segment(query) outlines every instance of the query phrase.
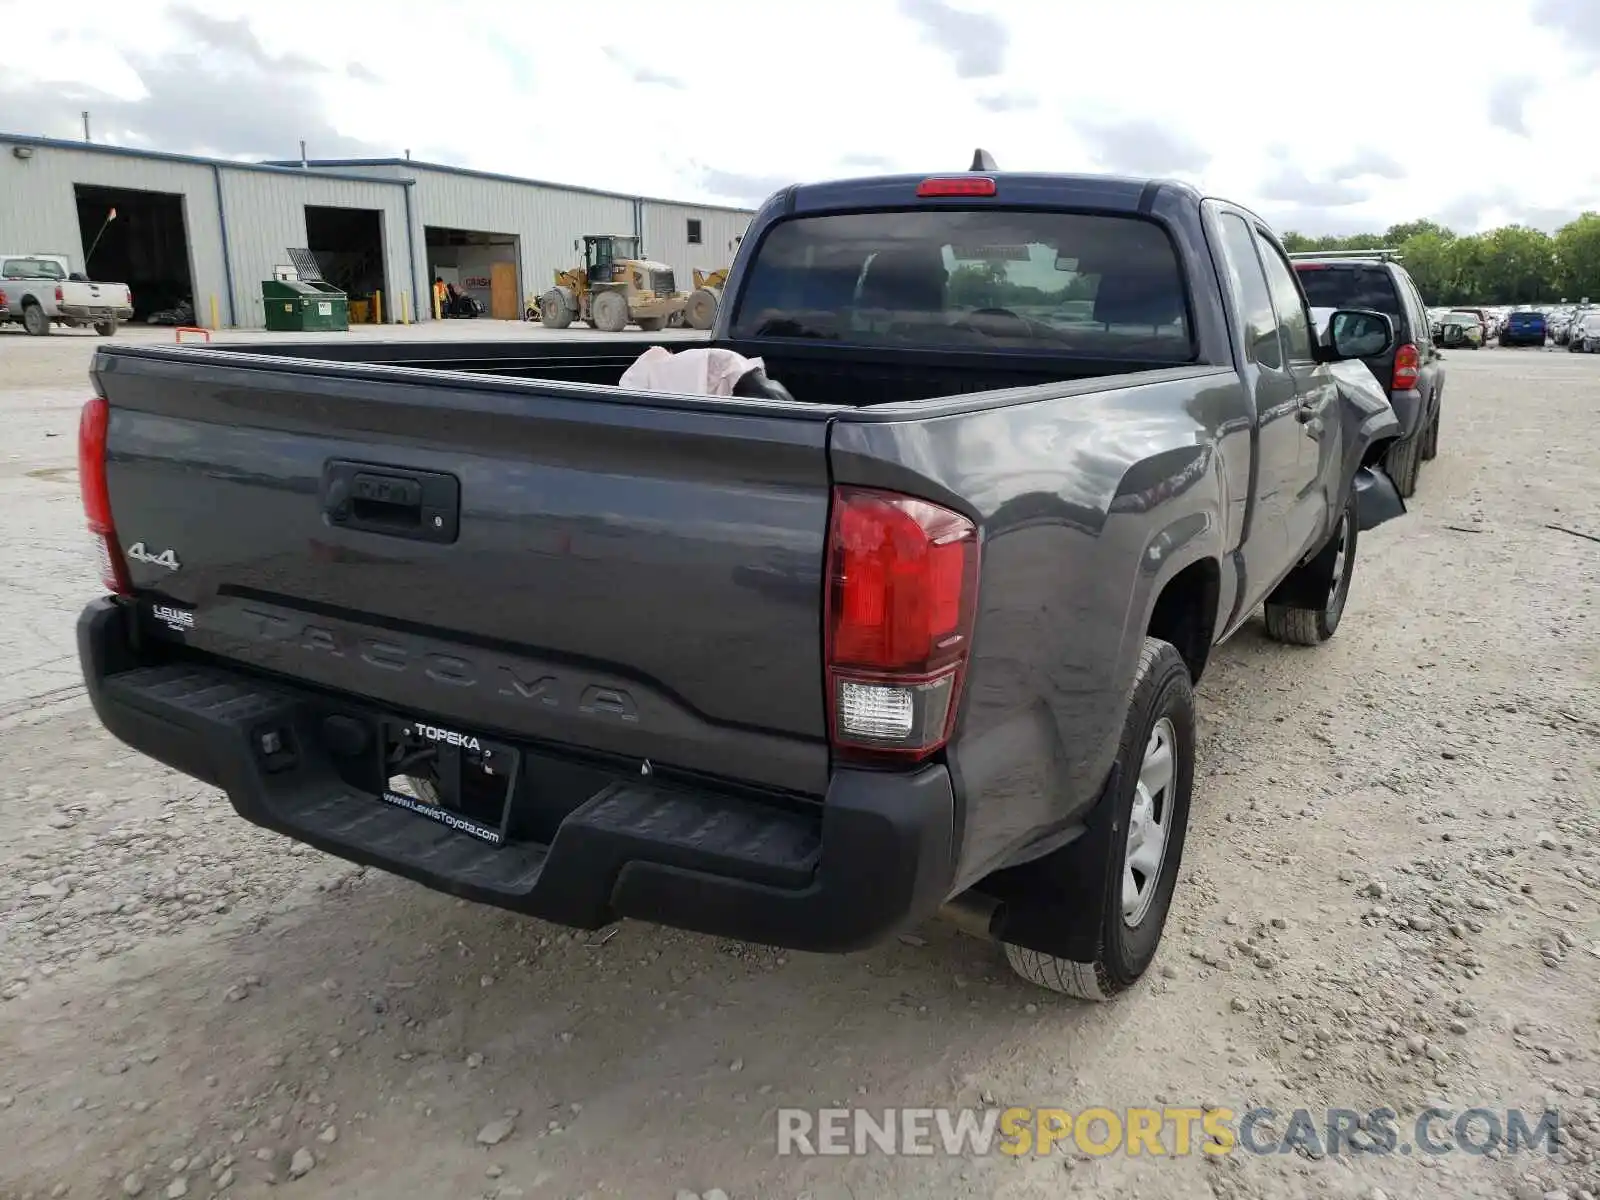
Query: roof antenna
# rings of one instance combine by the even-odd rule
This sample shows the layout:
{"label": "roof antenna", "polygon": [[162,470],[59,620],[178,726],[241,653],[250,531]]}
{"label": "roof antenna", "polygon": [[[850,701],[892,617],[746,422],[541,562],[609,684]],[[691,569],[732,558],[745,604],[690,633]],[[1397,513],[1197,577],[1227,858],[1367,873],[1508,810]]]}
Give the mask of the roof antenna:
{"label": "roof antenna", "polygon": [[969,171],[975,171],[993,172],[999,170],[992,156],[981,147],[975,151]]}

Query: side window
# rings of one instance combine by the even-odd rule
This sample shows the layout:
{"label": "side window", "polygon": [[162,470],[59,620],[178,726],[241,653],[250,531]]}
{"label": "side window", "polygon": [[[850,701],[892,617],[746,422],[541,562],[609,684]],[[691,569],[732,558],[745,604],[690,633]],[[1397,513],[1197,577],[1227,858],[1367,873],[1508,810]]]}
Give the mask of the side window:
{"label": "side window", "polygon": [[1398,341],[1427,342],[1430,325],[1426,310],[1414,281],[1406,272],[1400,271],[1399,276],[1403,284],[1403,293],[1409,302],[1406,311],[1409,330],[1399,329],[1395,330]]}
{"label": "side window", "polygon": [[1291,361],[1311,361],[1313,357],[1310,324],[1303,297],[1292,271],[1274,245],[1262,237],[1258,242],[1269,289],[1276,309],[1288,356]]}
{"label": "side window", "polygon": [[1222,214],[1220,218],[1225,258],[1229,264],[1240,303],[1246,342],[1244,349],[1247,359],[1266,369],[1279,370],[1283,369],[1283,358],[1267,283],[1255,251],[1249,227],[1241,218],[1232,214]]}

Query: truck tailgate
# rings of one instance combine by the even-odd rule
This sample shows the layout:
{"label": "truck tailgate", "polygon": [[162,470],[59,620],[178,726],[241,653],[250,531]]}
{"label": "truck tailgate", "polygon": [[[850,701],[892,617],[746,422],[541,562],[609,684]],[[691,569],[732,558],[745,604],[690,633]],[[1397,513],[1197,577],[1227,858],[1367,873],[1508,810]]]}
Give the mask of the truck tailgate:
{"label": "truck tailgate", "polygon": [[91,308],[111,308],[126,307],[131,303],[127,286],[123,284],[74,281],[67,281],[62,284],[62,304]]}
{"label": "truck tailgate", "polygon": [[575,385],[235,354],[117,347],[100,352],[95,379],[111,404],[107,469],[113,516],[149,632],[202,652],[392,706],[400,715],[601,752],[815,795],[827,786],[820,601],[828,506],[827,409],[759,401],[637,397]]}

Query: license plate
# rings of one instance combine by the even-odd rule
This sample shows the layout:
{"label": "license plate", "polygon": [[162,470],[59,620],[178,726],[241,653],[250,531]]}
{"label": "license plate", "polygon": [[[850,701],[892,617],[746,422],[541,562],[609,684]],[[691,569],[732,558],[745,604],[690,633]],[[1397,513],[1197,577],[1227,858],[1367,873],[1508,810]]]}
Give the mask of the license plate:
{"label": "license plate", "polygon": [[509,745],[423,719],[391,719],[383,722],[381,739],[382,771],[381,800],[496,847],[505,843],[511,804],[520,771],[520,753]]}

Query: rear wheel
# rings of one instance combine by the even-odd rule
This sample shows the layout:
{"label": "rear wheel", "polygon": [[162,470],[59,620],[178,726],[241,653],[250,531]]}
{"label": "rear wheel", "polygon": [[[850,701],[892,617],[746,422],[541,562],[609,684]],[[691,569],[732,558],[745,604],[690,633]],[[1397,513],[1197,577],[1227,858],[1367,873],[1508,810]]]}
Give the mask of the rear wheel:
{"label": "rear wheel", "polygon": [[1441,407],[1437,409],[1427,428],[1421,451],[1421,456],[1424,461],[1432,461],[1437,455],[1440,426],[1442,415],[1442,401]]}
{"label": "rear wheel", "polygon": [[1176,649],[1166,642],[1146,637],[1121,739],[1110,848],[1115,866],[1107,870],[1095,953],[1091,961],[1076,961],[1018,945],[1005,944],[1006,959],[1018,975],[1040,986],[1085,1000],[1107,1000],[1127,989],[1143,975],[1155,957],[1169,912],[1185,841],[1193,778],[1195,718],[1192,688],[1188,670]]}
{"label": "rear wheel", "polygon": [[110,337],[115,335],[119,324],[114,320],[95,322],[94,328],[97,334],[103,337]]}
{"label": "rear wheel", "polygon": [[51,321],[48,315],[38,303],[31,303],[24,306],[23,313],[23,325],[26,332],[34,336],[42,336],[50,334],[52,330]]}
{"label": "rear wheel", "polygon": [[626,328],[629,318],[627,301],[620,293],[607,291],[595,294],[591,300],[592,323],[594,327],[606,332],[620,332]]}
{"label": "rear wheel", "polygon": [[1264,613],[1268,635],[1276,641],[1299,645],[1318,645],[1332,637],[1339,625],[1352,582],[1359,525],[1355,492],[1353,487],[1334,535],[1318,554],[1287,577],[1267,600]]}
{"label": "rear wheel", "polygon": [[1415,494],[1420,466],[1420,441],[1423,433],[1419,430],[1415,435],[1391,446],[1385,456],[1384,467],[1402,498],[1409,498]]}
{"label": "rear wheel", "polygon": [[641,331],[648,332],[657,332],[664,328],[665,322],[665,318],[657,317],[652,318],[638,318],[635,322]]}

